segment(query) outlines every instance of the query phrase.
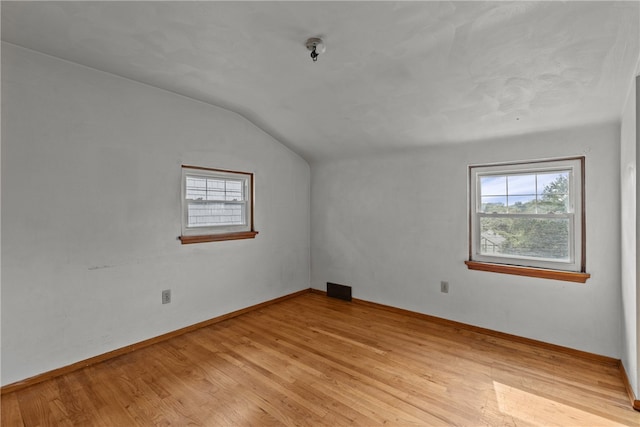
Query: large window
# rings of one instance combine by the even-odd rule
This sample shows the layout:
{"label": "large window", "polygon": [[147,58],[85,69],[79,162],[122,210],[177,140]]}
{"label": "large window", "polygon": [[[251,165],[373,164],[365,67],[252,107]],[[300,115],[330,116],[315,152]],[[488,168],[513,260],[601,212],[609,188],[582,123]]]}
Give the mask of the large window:
{"label": "large window", "polygon": [[[585,257],[583,175],[584,157],[558,160],[507,164],[470,166],[470,224],[469,267],[484,270],[576,281],[585,281]],[[569,274],[554,274],[554,271]]]}
{"label": "large window", "polygon": [[252,238],[258,233],[254,230],[253,219],[253,175],[249,173],[204,168],[189,166],[182,166],[182,243],[196,243],[210,241]]}

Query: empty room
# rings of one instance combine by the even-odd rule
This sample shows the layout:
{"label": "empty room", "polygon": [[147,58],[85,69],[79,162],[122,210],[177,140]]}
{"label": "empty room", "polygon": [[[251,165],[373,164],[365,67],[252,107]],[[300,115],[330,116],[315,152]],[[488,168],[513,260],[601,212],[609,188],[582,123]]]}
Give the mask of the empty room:
{"label": "empty room", "polygon": [[640,1],[67,1],[1,1],[1,223],[0,344],[1,424],[5,426],[377,426],[640,426],[640,175]]}

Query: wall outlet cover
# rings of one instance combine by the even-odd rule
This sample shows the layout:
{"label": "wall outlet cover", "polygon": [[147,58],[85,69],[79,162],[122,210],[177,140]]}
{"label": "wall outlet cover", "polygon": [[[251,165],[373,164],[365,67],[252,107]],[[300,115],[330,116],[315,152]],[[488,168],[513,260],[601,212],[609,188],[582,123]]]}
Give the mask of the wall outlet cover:
{"label": "wall outlet cover", "polygon": [[167,304],[171,302],[171,290],[163,290],[162,293],[162,304]]}
{"label": "wall outlet cover", "polygon": [[449,291],[449,283],[446,281],[441,281],[441,292],[444,293],[448,293]]}

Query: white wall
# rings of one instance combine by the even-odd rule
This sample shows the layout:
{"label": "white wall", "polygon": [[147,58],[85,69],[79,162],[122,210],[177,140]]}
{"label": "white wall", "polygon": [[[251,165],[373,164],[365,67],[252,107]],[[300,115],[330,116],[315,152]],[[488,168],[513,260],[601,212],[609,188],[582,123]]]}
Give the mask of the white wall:
{"label": "white wall", "polygon": [[[10,45],[2,44],[2,384],[7,384],[207,319],[309,287],[309,165],[303,160],[237,114],[174,94]],[[255,224],[260,234],[254,239],[182,246],[176,238],[180,233],[180,193],[181,163],[253,172],[256,180]],[[161,290],[172,289],[172,304],[161,305]]]}
{"label": "white wall", "polygon": [[[636,269],[636,359],[636,382],[634,391],[636,400],[640,399],[640,216],[638,216],[638,202],[640,199],[640,177],[636,172],[636,215],[635,219],[636,225]],[[640,57],[637,68],[637,76],[635,80],[636,106],[635,116],[636,132],[636,165],[640,163],[640,149],[637,148],[640,146]]]}
{"label": "white wall", "polygon": [[[640,199],[640,178],[636,172],[636,234],[636,269],[636,328],[636,382],[634,390],[636,400],[640,399],[640,309],[640,218],[638,215],[638,202]],[[638,148],[640,145],[640,57],[636,72],[638,73],[635,80],[636,106],[635,116],[636,132],[636,166],[640,161],[640,151]]]}
{"label": "white wall", "polygon": [[[311,274],[313,288],[324,289],[327,281],[351,285],[355,297],[612,357],[620,356],[620,137],[619,123],[613,123],[578,129],[559,131],[500,140],[437,147],[359,158],[335,160],[312,165]],[[468,255],[467,216],[467,166],[471,164],[570,156],[586,155],[587,270],[593,276],[585,284],[581,284],[468,270],[464,262]],[[448,295],[440,292],[440,280],[449,280],[450,288]]]}
{"label": "white wall", "polygon": [[[636,96],[637,84],[634,80],[623,113],[621,129],[621,279],[622,305],[622,350],[621,359],[632,387],[636,396],[640,396],[638,386],[640,382],[638,370],[639,361],[638,346],[640,339],[640,319],[638,293],[637,258],[638,254],[637,227],[638,218],[637,213],[637,192],[640,188],[638,184],[637,165],[637,137],[636,126],[640,125],[640,119],[636,118],[640,112],[636,105],[640,100],[640,96]],[[640,81],[640,76],[635,80]]]}

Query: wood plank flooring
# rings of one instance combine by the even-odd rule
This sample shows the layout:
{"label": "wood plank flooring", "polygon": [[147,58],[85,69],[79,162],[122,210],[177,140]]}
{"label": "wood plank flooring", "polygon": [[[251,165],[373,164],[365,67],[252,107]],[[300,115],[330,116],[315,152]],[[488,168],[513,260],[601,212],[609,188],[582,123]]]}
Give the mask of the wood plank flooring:
{"label": "wood plank flooring", "polygon": [[351,303],[308,293],[42,383],[2,396],[2,426],[271,426],[279,425],[304,426],[379,425],[402,426],[640,426],[640,412],[632,410],[616,365],[574,357],[554,350],[532,346],[355,302]]}

